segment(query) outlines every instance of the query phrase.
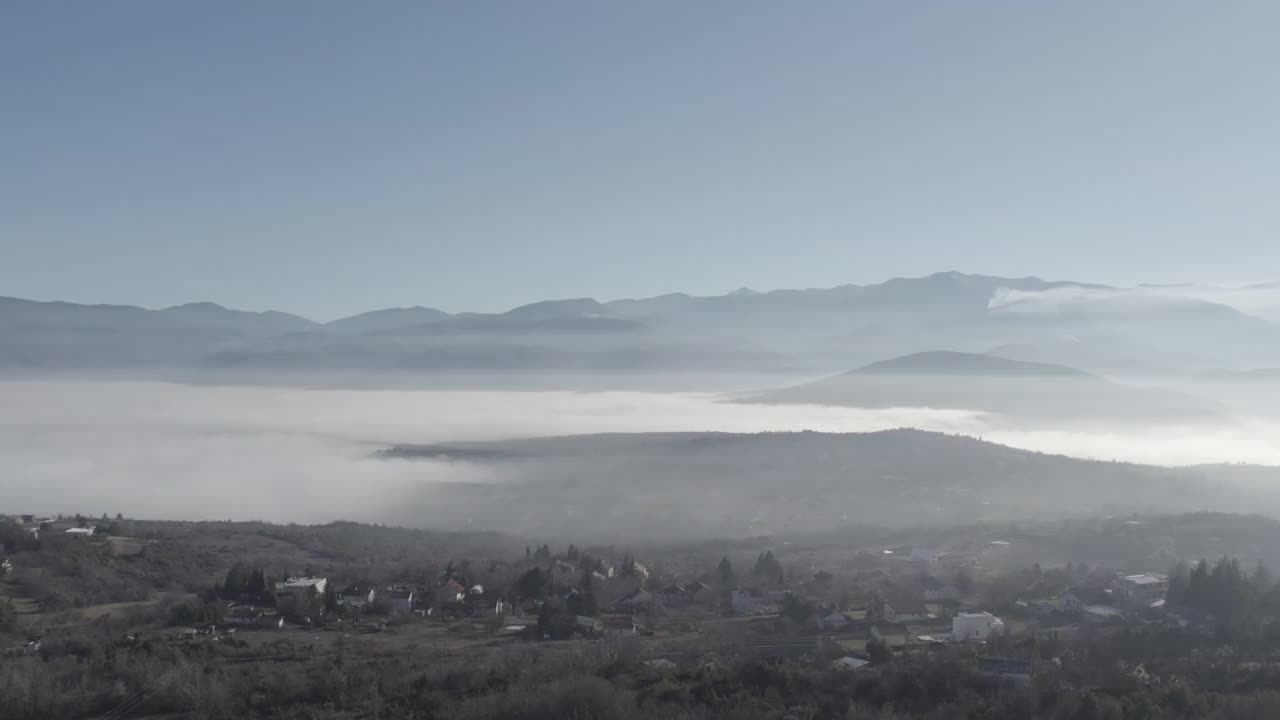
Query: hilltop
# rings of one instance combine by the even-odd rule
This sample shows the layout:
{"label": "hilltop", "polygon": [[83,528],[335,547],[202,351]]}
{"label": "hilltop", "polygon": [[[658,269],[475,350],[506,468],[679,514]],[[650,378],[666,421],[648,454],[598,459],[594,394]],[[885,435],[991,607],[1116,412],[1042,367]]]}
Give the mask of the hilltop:
{"label": "hilltop", "polygon": [[[492,470],[495,482],[430,485],[399,504],[406,518],[458,527],[496,527],[512,533],[551,534],[571,525],[576,532],[604,539],[730,537],[834,528],[864,523],[915,526],[954,523],[959,517],[978,522],[1132,512],[1160,512],[1211,509],[1259,511],[1275,501],[1241,484],[1239,490],[1214,468],[1180,469],[1075,459],[1019,450],[966,437],[910,430],[856,434],[800,433],[649,433],[589,435],[433,446],[396,446],[379,454],[385,459],[478,464]],[[1256,471],[1280,480],[1280,471],[1268,467]]]}
{"label": "hilltop", "polygon": [[1167,390],[1130,387],[1063,365],[1022,361],[982,354],[937,351],[914,354],[874,363],[846,373],[799,385],[771,390],[740,398],[740,402],[768,404],[808,404],[876,408],[899,407],[925,407],[981,411],[995,415],[997,421],[1054,423],[1156,420],[1160,422],[1213,419],[1221,412],[1213,403]]}

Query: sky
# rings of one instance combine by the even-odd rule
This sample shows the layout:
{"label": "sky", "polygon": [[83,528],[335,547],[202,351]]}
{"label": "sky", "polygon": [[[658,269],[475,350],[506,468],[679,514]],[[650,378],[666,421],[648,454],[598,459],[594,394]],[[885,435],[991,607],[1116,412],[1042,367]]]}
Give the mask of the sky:
{"label": "sky", "polygon": [[247,309],[279,309],[323,320],[374,308],[420,304],[452,311],[492,311],[546,298],[647,296],[676,291],[715,295],[738,288],[823,287],[950,270],[1116,283],[1268,279],[1280,264],[1280,207],[1271,198],[1280,180],[1280,48],[1274,37],[1280,6],[1272,2],[948,2],[562,2],[160,2],[75,3],[11,0],[0,13],[0,295],[159,307],[202,299]]}

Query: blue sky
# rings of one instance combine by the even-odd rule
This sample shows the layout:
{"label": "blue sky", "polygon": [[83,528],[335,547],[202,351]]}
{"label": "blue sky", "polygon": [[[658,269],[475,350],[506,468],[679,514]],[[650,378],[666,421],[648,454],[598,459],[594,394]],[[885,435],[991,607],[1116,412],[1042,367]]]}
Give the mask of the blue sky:
{"label": "blue sky", "polygon": [[1269,279],[1280,266],[1280,140],[1280,46],[1274,42],[1280,6],[1271,2],[727,2],[48,2],[35,0],[0,5],[0,295],[161,306],[203,299],[249,309],[275,308],[323,319],[379,307],[420,304],[451,310],[496,310],[548,297],[615,297],[836,285],[946,269],[1122,283]]}

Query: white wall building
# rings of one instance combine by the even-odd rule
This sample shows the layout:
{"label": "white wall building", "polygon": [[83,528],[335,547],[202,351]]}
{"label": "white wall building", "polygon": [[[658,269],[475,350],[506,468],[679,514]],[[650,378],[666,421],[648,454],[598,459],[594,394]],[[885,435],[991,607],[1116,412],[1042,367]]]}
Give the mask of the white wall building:
{"label": "white wall building", "polygon": [[291,577],[285,581],[276,584],[276,590],[277,594],[293,594],[308,591],[315,593],[317,595],[322,595],[325,591],[327,584],[327,578],[309,577]]}
{"label": "white wall building", "polygon": [[1168,576],[1162,574],[1150,573],[1134,574],[1116,578],[1113,587],[1118,597],[1126,604],[1138,606],[1149,606],[1164,600],[1169,588]]}
{"label": "white wall building", "polygon": [[974,613],[962,612],[952,618],[952,631],[953,639],[958,642],[982,641],[1003,635],[1005,628],[1002,620],[988,612],[978,612]]}

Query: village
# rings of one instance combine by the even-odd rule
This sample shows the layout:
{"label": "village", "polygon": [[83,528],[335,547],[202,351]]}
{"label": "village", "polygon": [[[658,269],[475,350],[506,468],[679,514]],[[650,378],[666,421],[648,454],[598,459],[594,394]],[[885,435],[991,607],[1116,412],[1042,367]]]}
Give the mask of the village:
{"label": "village", "polygon": [[[516,642],[582,642],[613,638],[637,638],[635,651],[660,665],[696,664],[727,653],[771,657],[837,652],[834,667],[857,669],[893,653],[927,652],[958,644],[974,649],[974,662],[1005,677],[1027,681],[1038,658],[1028,651],[1027,639],[1066,642],[1083,631],[1094,635],[1142,622],[1204,627],[1212,618],[1207,612],[1168,603],[1169,576],[1157,571],[1123,575],[1079,567],[1017,567],[1010,541],[996,539],[937,547],[866,548],[848,553],[841,569],[800,570],[785,566],[772,549],[761,552],[751,562],[736,566],[726,554],[715,567],[658,572],[629,554],[610,558],[572,545],[557,553],[548,545],[526,548],[524,556],[484,559],[451,558],[433,577],[383,584],[367,578],[295,574],[243,563],[226,568],[216,586],[201,593],[199,611],[175,612],[170,619],[188,621],[160,631],[174,641],[215,641],[227,636],[283,636],[289,633],[394,634],[405,637],[436,635],[460,648]],[[61,519],[20,514],[3,521],[34,539],[61,535],[80,543],[99,543],[118,555],[142,553],[144,542],[110,535],[83,517]],[[20,651],[37,653],[41,639],[26,637]],[[14,561],[7,556],[1,563],[7,579],[15,575]],[[35,631],[40,623],[23,621]]]}
{"label": "village", "polygon": [[[93,657],[131,657],[155,663],[163,678],[195,677],[216,667],[225,687],[255,687],[281,702],[294,695],[287,677],[314,677],[351,663],[435,684],[457,704],[451,678],[462,671],[489,685],[512,673],[527,678],[601,672],[615,684],[729,682],[764,667],[813,674],[847,695],[882,679],[942,672],[1025,688],[1067,685],[1129,694],[1163,686],[1229,646],[1236,666],[1269,673],[1268,649],[1280,616],[1280,592],[1261,561],[1248,572],[1233,554],[1257,545],[1262,522],[1235,516],[1101,519],[1077,526],[967,527],[886,533],[872,531],[803,540],[777,538],[652,547],[531,543],[494,534],[452,534],[346,523],[311,526],[15,515],[0,519],[0,636],[4,656],[32,717],[48,716],[52,696],[31,693],[30,685],[76,675],[76,664]],[[191,700],[140,675],[135,679],[151,710],[186,706]],[[1170,553],[1170,547],[1222,549],[1213,562]],[[110,707],[112,692],[79,698],[77,708]]]}

